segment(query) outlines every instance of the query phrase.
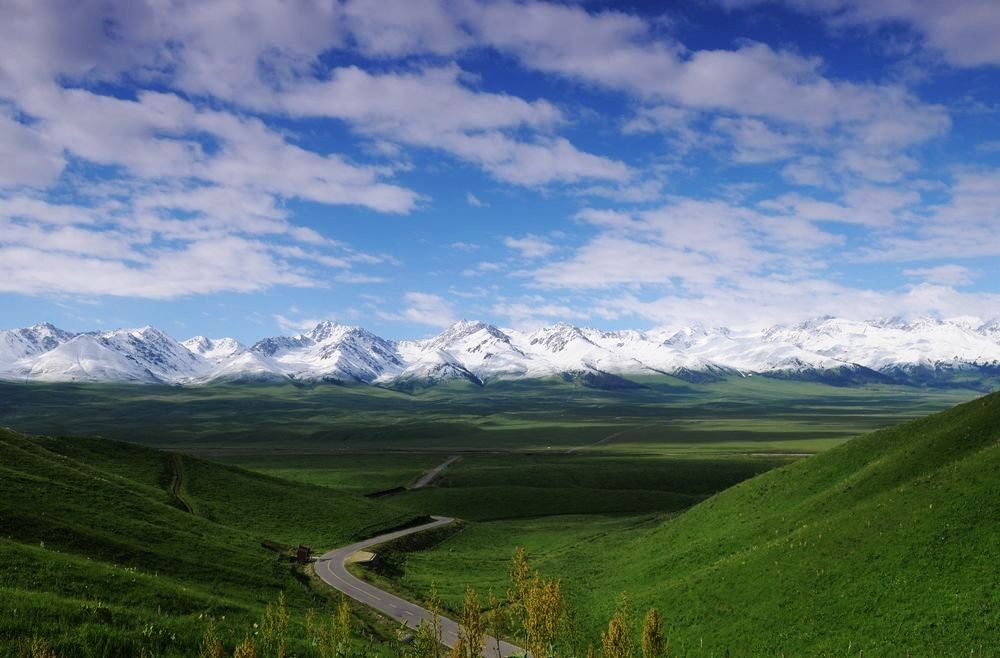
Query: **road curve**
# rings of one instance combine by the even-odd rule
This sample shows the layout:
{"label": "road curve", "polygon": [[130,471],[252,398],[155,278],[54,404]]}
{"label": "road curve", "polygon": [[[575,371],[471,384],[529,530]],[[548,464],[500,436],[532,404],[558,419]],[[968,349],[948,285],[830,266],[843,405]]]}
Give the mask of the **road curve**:
{"label": "road curve", "polygon": [[[444,517],[434,517],[433,522],[382,535],[327,552],[318,558],[314,565],[316,574],[326,583],[354,599],[414,629],[424,620],[431,621],[431,612],[399,597],[379,589],[368,583],[353,576],[347,569],[348,560],[355,553],[396,539],[411,534],[451,524],[455,519]],[[495,638],[488,637],[482,655],[486,658],[504,658],[525,653],[523,649],[504,641],[500,642],[499,653]],[[458,642],[460,626],[453,620],[439,616],[441,627],[441,642],[450,648]]]}

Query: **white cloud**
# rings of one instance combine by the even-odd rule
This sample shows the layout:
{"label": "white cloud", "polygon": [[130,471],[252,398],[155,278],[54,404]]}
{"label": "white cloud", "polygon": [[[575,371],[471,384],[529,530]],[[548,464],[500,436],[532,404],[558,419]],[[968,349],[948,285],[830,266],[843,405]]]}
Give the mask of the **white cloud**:
{"label": "white cloud", "polygon": [[804,156],[794,161],[789,163],[782,168],[781,174],[785,180],[800,186],[825,187],[832,187],[833,181],[829,167],[819,156]]}
{"label": "white cloud", "polygon": [[777,132],[758,119],[720,117],[714,121],[713,125],[716,130],[727,135],[733,146],[733,161],[746,164],[753,164],[789,158],[797,152],[801,141],[792,135]]}
{"label": "white cloud", "polygon": [[848,287],[820,279],[799,279],[791,281],[767,277],[745,279],[738,286],[708,290],[698,295],[669,294],[651,299],[643,299],[631,293],[593,300],[592,304],[620,317],[637,317],[661,326],[673,326],[690,323],[693,317],[709,325],[764,328],[779,323],[790,323],[834,313],[840,316],[861,320],[897,315],[908,318],[927,316],[950,317],[968,314],[974,308],[977,315],[988,318],[1000,315],[1000,295],[989,293],[962,293],[948,286],[926,284],[886,291]]}
{"label": "white cloud", "polygon": [[405,321],[437,327],[444,327],[454,323],[456,319],[456,313],[451,304],[441,296],[433,294],[420,292],[409,292],[404,295],[405,309],[399,314],[378,313],[384,319],[399,321]]}
{"label": "white cloud", "polygon": [[863,149],[846,148],[840,152],[838,165],[845,170],[858,175],[869,181],[881,183],[892,183],[902,181],[907,175],[919,170],[919,163],[911,157],[887,152],[881,152]]}
{"label": "white cloud", "polygon": [[[334,204],[355,204],[386,212],[406,212],[414,206],[417,195],[408,189],[379,181],[381,174],[376,168],[357,166],[336,155],[321,155],[290,143],[285,136],[266,126],[261,120],[213,110],[200,109],[173,94],[142,92],[135,101],[100,95],[81,89],[62,89],[48,84],[18,98],[25,112],[37,118],[36,132],[49,143],[95,163],[121,166],[134,176],[149,179],[199,179],[239,189]],[[210,151],[202,143],[206,135],[217,142]]]}
{"label": "white cloud", "polygon": [[436,0],[351,0],[343,5],[346,23],[360,51],[373,56],[404,56],[416,52],[444,55],[452,53],[470,44],[470,38],[456,23],[447,7]]}
{"label": "white cloud", "polygon": [[0,105],[0,187],[34,186],[43,187],[55,182],[66,165],[66,161],[61,150],[34,126],[24,124],[5,114]]}
{"label": "white cloud", "polygon": [[517,184],[537,185],[560,181],[569,182],[587,178],[625,180],[629,175],[628,167],[622,162],[580,151],[565,139],[541,134],[528,141],[512,137],[509,133],[516,129],[548,130],[562,121],[562,114],[545,100],[529,102],[515,96],[474,91],[460,82],[461,71],[455,66],[424,69],[415,73],[389,73],[374,75],[355,67],[337,68],[326,81],[303,83],[285,93],[281,99],[282,106],[295,116],[323,116],[347,120],[360,132],[421,147],[439,149],[482,167],[501,180]]}
{"label": "white cloud", "polygon": [[905,276],[916,278],[931,284],[940,284],[946,286],[956,286],[969,285],[975,281],[975,272],[963,266],[950,264],[932,267],[907,269],[902,272]]}
{"label": "white cloud", "polygon": [[[679,39],[665,37],[644,17],[611,10],[591,11],[582,6],[537,1],[515,2],[509,0],[486,3],[466,2],[462,18],[482,44],[512,55],[527,68],[626,93],[640,105],[622,129],[627,134],[657,131],[667,134],[672,152],[678,156],[729,141],[735,162],[758,163],[810,155],[810,151],[828,152],[843,174],[878,182],[895,182],[916,169],[917,163],[905,151],[947,131],[952,123],[944,106],[924,103],[901,83],[856,82],[828,76],[823,60],[745,40],[732,49],[688,50]],[[803,184],[815,185],[821,181],[815,173],[793,166],[786,173]],[[706,135],[705,124],[716,126],[714,135]]]}
{"label": "white cloud", "polygon": [[[23,196],[0,198],[0,276],[4,277],[0,290],[28,294],[68,294],[125,296],[164,299],[222,291],[252,292],[282,285],[309,287],[324,285],[314,266],[341,270],[341,277],[364,276],[353,267],[391,262],[379,255],[366,254],[289,223],[282,212],[265,202],[240,206],[260,213],[240,215],[213,214],[216,204],[224,202],[227,196],[201,195],[194,189],[189,198],[177,191],[154,188],[146,197],[138,190],[128,202],[106,202],[93,207],[50,203]],[[181,220],[170,215],[175,196],[192,202],[177,206],[192,215]],[[244,202],[255,199],[250,195],[238,197]],[[212,249],[218,249],[218,258],[212,258]]]}
{"label": "white cloud", "polygon": [[495,262],[486,261],[479,263],[475,268],[468,268],[462,271],[463,276],[476,276],[488,273],[501,271],[504,269],[502,264]]}
{"label": "white cloud", "polygon": [[[679,43],[655,37],[650,23],[636,16],[610,11],[591,13],[582,7],[534,1],[522,2],[501,1],[477,6],[464,16],[485,44],[515,54],[525,66],[628,92],[650,102],[661,102],[701,111],[723,111],[815,127],[843,124],[870,140],[894,140],[900,144],[922,140],[947,128],[948,120],[941,108],[922,104],[900,86],[850,83],[823,77],[819,60],[773,49],[763,43],[746,43],[733,50],[688,51]],[[650,123],[638,123],[632,128],[643,129]],[[680,123],[676,112],[667,120]],[[899,125],[899,132],[894,134],[890,127]]]}
{"label": "white cloud", "polygon": [[532,234],[528,234],[521,238],[507,237],[504,240],[504,245],[519,252],[522,257],[530,259],[544,258],[555,251],[556,247],[548,241],[541,237]]}
{"label": "white cloud", "polygon": [[834,222],[865,225],[873,227],[890,227],[899,223],[904,216],[908,216],[908,211],[922,202],[921,196],[917,191],[894,187],[879,187],[866,185],[855,188],[844,194],[842,203],[820,200],[795,193],[789,193],[761,203],[762,208],[793,216],[813,222]]}
{"label": "white cloud", "polygon": [[540,296],[535,296],[521,300],[502,302],[494,305],[491,310],[497,316],[505,318],[510,325],[521,330],[532,330],[544,325],[554,322],[567,321],[582,321],[590,318],[589,314],[565,304],[553,303]]}
{"label": "white cloud", "polygon": [[353,272],[346,272],[335,275],[334,280],[340,283],[357,284],[368,284],[385,283],[389,281],[387,277],[376,276]]}
{"label": "white cloud", "polygon": [[906,261],[971,258],[1000,256],[1000,232],[996,231],[1000,223],[1000,170],[964,171],[955,177],[955,182],[948,190],[949,200],[930,207],[920,215],[913,217],[908,232],[885,235],[861,254],[868,261]]}
{"label": "white cloud", "polygon": [[247,239],[232,236],[224,239],[202,242],[192,242],[178,249],[149,251],[138,264],[130,259],[112,259],[57,250],[47,250],[15,244],[0,246],[0,291],[34,295],[54,293],[143,297],[153,299],[166,299],[190,295],[227,291],[238,292],[258,291],[275,285],[314,286],[314,282],[290,265],[274,257],[266,246]]}
{"label": "white cloud", "polygon": [[[327,321],[331,321],[331,318],[290,318],[281,314],[273,314],[272,317],[275,321],[282,332],[287,333],[302,333],[312,329],[322,322]],[[288,310],[296,315],[299,311],[294,307]]]}
{"label": "white cloud", "polygon": [[300,83],[282,94],[280,101],[285,108],[296,115],[336,117],[354,122],[363,129],[374,133],[385,134],[424,145],[431,145],[439,135],[452,132],[486,131],[523,126],[548,127],[562,121],[561,113],[545,100],[529,102],[515,96],[474,91],[460,82],[461,70],[454,66],[424,69],[418,72],[373,74],[353,66],[334,69],[327,80]]}
{"label": "white cloud", "polygon": [[[786,4],[798,10],[818,13],[828,18],[833,25],[858,24],[875,26],[893,23],[906,23],[923,36],[928,46],[943,53],[949,62],[957,66],[976,66],[988,64],[1000,64],[1000,44],[995,37],[1000,31],[1000,15],[994,0],[897,0],[878,2],[863,0],[782,0]],[[732,7],[741,7],[764,4],[773,0],[721,0],[722,4]]]}
{"label": "white cloud", "polygon": [[643,181],[632,181],[620,184],[602,185],[586,185],[575,190],[577,194],[584,197],[598,197],[622,203],[645,203],[660,200],[664,197],[664,183],[660,180],[654,178]]}
{"label": "white cloud", "polygon": [[489,205],[478,198],[477,196],[470,192],[468,192],[466,196],[466,200],[469,206],[478,208],[489,207]]}
{"label": "white cloud", "polygon": [[576,217],[598,226],[602,232],[578,248],[570,258],[551,261],[526,274],[538,285],[556,288],[587,289],[639,286],[669,287],[680,286],[687,290],[699,292],[745,278],[778,271],[807,273],[821,266],[812,254],[843,243],[840,236],[819,229],[811,222],[786,212],[765,212],[724,202],[680,198],[669,204],[656,209],[632,213],[584,209]]}
{"label": "white cloud", "polygon": [[[1000,186],[997,172],[959,172],[946,202],[927,207],[913,179],[921,166],[915,147],[950,129],[946,108],[921,101],[903,82],[838,78],[822,59],[753,41],[695,51],[683,44],[683,25],[666,36],[650,18],[573,3],[497,0],[354,0],[286,6],[262,0],[210,3],[55,3],[12,0],[0,25],[0,214],[0,289],[31,294],[105,294],[168,298],[208,292],[385,281],[364,267],[397,262],[388,255],[361,253],[295,221],[290,201],[353,205],[384,213],[407,213],[428,200],[393,177],[420,165],[422,148],[481,169],[502,182],[629,204],[660,204],[655,209],[586,208],[578,213],[586,238],[507,237],[505,244],[533,262],[529,281],[551,289],[625,289],[624,302],[599,306],[605,317],[635,311],[654,314],[647,289],[676,305],[703,311],[808,308],[832,302],[950,307],[965,299],[939,284],[964,285],[973,274],[963,266],[920,263],[996,256]],[[820,12],[838,26],[905,21],[957,66],[997,63],[995,7],[982,0],[864,3],[859,0],[785,0],[797,8]],[[610,122],[627,135],[662,132],[665,149],[643,168],[565,137],[577,122],[600,119],[588,108],[499,92],[496,79],[480,79],[454,62],[472,66],[486,48],[527,69],[626,97],[625,115]],[[729,202],[665,197],[667,175],[686,174],[680,159],[697,148],[742,164],[776,163],[786,181],[821,188],[816,198],[789,193],[750,207],[738,193]],[[839,288],[819,274],[858,259],[918,262],[903,272],[928,284],[884,295]],[[436,326],[457,315],[444,297],[414,292],[397,318]],[[338,142],[311,149],[307,131],[331,119],[350,128],[351,158]],[[572,312],[571,304],[538,300],[504,302],[508,317]],[[78,206],[55,204],[39,190],[57,183],[72,187]],[[134,96],[99,94],[100,82],[138,84]],[[75,173],[96,163],[112,173],[104,184]],[[330,65],[329,55],[343,52],[364,65]],[[456,241],[452,247],[470,252],[476,245]],[[487,205],[468,191],[469,206]],[[494,271],[487,261],[472,271]]]}

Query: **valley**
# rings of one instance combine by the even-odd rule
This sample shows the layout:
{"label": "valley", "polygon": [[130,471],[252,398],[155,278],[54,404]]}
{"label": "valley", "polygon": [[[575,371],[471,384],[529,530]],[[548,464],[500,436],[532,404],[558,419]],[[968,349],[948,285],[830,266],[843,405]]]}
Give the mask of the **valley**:
{"label": "valley", "polygon": [[[5,434],[2,528],[5,550],[16,567],[0,585],[9,593],[40,589],[19,605],[5,632],[13,638],[31,631],[80,655],[125,655],[150,646],[163,655],[184,655],[200,642],[208,614],[231,646],[282,590],[294,620],[288,638],[311,656],[305,616],[334,614],[336,594],[304,579],[260,542],[292,547],[304,542],[320,552],[438,515],[461,519],[456,525],[377,548],[379,565],[354,573],[427,608],[440,595],[442,613],[457,618],[467,586],[503,598],[511,555],[520,546],[545,576],[562,579],[578,641],[594,644],[621,591],[639,608],[658,606],[675,656],[786,655],[810,646],[835,655],[846,645],[872,654],[887,646],[933,646],[935,656],[981,650],[998,626],[988,556],[998,554],[986,520],[995,516],[995,434],[1000,428],[995,394],[925,420],[913,420],[976,397],[975,390],[889,386],[842,387],[766,378],[738,378],[701,384],[663,377],[636,380],[636,388],[607,390],[558,379],[474,385],[457,381],[410,393],[367,386],[213,385],[192,388],[103,384],[0,384],[0,423],[57,440]],[[359,657],[404,653],[389,625],[355,604],[352,626]],[[117,645],[90,645],[57,629],[84,622],[95,604],[110,609],[93,620],[96,636],[113,630]],[[51,577],[48,565],[84,564],[94,573],[92,591]],[[220,580],[198,555],[243,560],[248,581]],[[902,574],[889,599],[867,598],[882,569]],[[794,600],[798,616],[814,615],[824,630],[800,618],[792,634],[773,631]],[[923,583],[963,593],[945,608],[926,598]],[[107,591],[117,569],[136,569],[134,585]],[[180,592],[169,608],[142,593],[166,587]],[[965,478],[968,497],[938,499],[956,478]],[[404,488],[456,455],[427,487]],[[147,624],[166,629],[178,644],[142,635]],[[982,618],[959,621],[950,611],[980,606]],[[122,514],[161,529],[154,533],[117,521]],[[109,496],[129,507],[95,514]],[[962,561],[977,566],[966,573],[942,568]],[[943,542],[939,557],[925,552],[932,541]],[[37,624],[38,615],[54,615],[52,625]],[[906,567],[902,561],[918,554],[926,557]],[[198,599],[209,582],[212,599]],[[885,535],[867,536],[872,523]],[[875,605],[882,614],[859,617]],[[47,507],[27,502],[42,495]]]}
{"label": "valley", "polygon": [[699,0],[683,2],[592,0],[0,0],[0,658],[1000,658],[1000,0]]}

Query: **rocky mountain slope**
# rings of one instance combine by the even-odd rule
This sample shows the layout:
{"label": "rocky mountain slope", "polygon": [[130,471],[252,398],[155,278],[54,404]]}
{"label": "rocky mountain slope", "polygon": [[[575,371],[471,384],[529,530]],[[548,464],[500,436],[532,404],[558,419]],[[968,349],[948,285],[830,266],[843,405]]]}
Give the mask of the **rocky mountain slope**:
{"label": "rocky mountain slope", "polygon": [[386,385],[464,379],[480,384],[499,379],[523,379],[585,374],[626,377],[668,375],[694,380],[727,376],[762,375],[846,384],[871,382],[932,383],[1000,376],[1000,323],[972,318],[858,321],[826,317],[791,326],[777,326],[755,331],[693,325],[674,330],[643,331],[604,331],[561,324],[526,333],[473,321],[458,322],[431,339],[393,342],[361,328],[325,322],[300,335],[265,338],[248,347],[231,338],[212,339],[198,336],[180,343],[154,327],[73,334],[47,324],[0,332],[0,379],[31,381],[98,381],[187,384],[221,381],[300,380]]}

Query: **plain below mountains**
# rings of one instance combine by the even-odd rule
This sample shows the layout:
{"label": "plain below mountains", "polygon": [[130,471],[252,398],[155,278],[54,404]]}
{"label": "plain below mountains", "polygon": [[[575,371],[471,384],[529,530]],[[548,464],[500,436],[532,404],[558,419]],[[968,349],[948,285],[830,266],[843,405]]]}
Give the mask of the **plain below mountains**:
{"label": "plain below mountains", "polygon": [[406,387],[459,379],[479,384],[497,380],[573,377],[602,386],[627,383],[627,379],[667,375],[691,381],[751,375],[813,380],[845,385],[875,383],[954,385],[985,388],[1000,375],[1000,321],[971,318],[861,321],[825,317],[799,324],[751,331],[696,325],[661,331],[604,331],[561,324],[527,333],[473,321],[460,321],[436,336],[425,340],[391,341],[359,327],[324,322],[299,335],[266,338],[249,347],[231,338],[211,339],[199,336],[180,342],[154,327],[73,333],[45,324],[0,332],[0,378],[17,381],[64,381],[198,384],[221,381],[322,381]]}

